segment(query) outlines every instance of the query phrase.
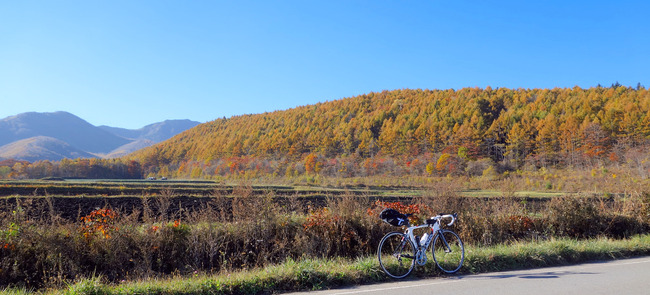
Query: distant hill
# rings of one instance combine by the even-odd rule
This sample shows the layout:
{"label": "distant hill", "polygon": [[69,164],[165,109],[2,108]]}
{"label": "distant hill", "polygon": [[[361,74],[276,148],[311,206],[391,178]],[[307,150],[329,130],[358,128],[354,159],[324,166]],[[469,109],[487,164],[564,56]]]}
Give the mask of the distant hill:
{"label": "distant hill", "polygon": [[121,146],[130,142],[130,140],[106,131],[91,124],[78,117],[67,112],[39,113],[33,112],[29,112],[10,117],[0,120],[0,146],[8,144],[12,142],[37,136],[45,136],[55,138],[64,142],[81,150],[92,153],[107,153]]}
{"label": "distant hill", "polygon": [[0,153],[4,158],[17,159],[33,162],[39,160],[47,160],[54,161],[66,158],[74,159],[75,158],[94,158],[96,156],[76,148],[63,141],[51,137],[43,136],[37,136],[17,141],[11,143],[0,147]]}
{"label": "distant hill", "polygon": [[172,120],[151,124],[137,130],[133,130],[104,126],[97,127],[74,115],[67,112],[39,113],[30,112],[8,117],[0,120],[0,159],[12,159],[32,161],[41,160],[60,160],[64,158],[84,158],[97,157],[104,158],[121,156],[164,140],[200,123],[187,120]]}

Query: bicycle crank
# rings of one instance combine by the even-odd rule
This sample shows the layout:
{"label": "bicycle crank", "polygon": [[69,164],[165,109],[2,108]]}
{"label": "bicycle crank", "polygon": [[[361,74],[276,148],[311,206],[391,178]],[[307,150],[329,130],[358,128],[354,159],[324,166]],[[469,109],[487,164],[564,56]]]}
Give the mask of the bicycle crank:
{"label": "bicycle crank", "polygon": [[416,262],[419,264],[417,265],[423,266],[426,264],[427,260],[426,249],[421,249],[417,251],[416,256]]}

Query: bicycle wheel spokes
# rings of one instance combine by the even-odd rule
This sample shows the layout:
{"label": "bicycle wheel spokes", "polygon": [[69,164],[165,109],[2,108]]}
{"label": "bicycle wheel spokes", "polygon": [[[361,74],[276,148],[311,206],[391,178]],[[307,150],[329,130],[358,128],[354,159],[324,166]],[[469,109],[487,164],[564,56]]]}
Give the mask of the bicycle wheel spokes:
{"label": "bicycle wheel spokes", "polygon": [[464,260],[464,246],[458,235],[454,231],[442,230],[436,237],[432,246],[433,258],[439,268],[447,273],[456,273],[460,268]]}
{"label": "bicycle wheel spokes", "polygon": [[402,278],[408,275],[413,269],[415,261],[415,248],[411,242],[406,237],[403,233],[395,232],[386,235],[379,244],[378,252],[378,256],[381,268],[383,269],[385,273],[394,278]]}

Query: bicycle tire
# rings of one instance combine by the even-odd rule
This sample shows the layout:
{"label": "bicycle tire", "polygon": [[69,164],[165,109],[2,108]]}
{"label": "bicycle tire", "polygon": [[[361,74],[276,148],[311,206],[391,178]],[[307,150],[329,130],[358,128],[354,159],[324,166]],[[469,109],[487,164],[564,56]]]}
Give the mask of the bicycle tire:
{"label": "bicycle tire", "polygon": [[378,248],[377,253],[380,265],[383,271],[389,276],[393,278],[400,279],[409,275],[415,266],[415,256],[416,248],[406,234],[399,232],[392,232],[385,235],[380,242]]}
{"label": "bicycle tire", "polygon": [[440,230],[434,239],[433,244],[431,247],[433,258],[436,264],[443,272],[451,274],[457,272],[462,266],[465,256],[464,245],[458,234],[450,230]]}

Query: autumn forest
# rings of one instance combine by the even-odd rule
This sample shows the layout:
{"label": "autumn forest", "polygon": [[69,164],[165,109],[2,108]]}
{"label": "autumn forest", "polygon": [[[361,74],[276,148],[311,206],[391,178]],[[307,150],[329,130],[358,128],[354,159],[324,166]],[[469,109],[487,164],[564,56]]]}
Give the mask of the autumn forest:
{"label": "autumn forest", "polygon": [[648,177],[650,137],[650,92],[640,85],[635,88],[618,85],[608,87],[549,89],[466,88],[458,90],[397,90],[374,93],[280,111],[218,119],[195,127],[169,140],[117,160],[68,160],[60,162],[13,163],[3,167],[0,177],[7,178],[57,176],[65,177],[132,178],[151,176],[165,176],[179,178],[244,178],[313,175],[344,177],[360,177],[376,175],[469,176],[481,175],[489,168],[499,173],[521,169],[558,168],[588,168],[623,164],[643,179]]}
{"label": "autumn forest", "polygon": [[[201,125],[166,142],[136,153],[130,157],[139,161],[147,173],[159,173],[181,177],[198,177],[270,174],[278,175],[321,174],[344,177],[350,176],[419,174],[432,175],[481,174],[488,166],[497,166],[501,169],[520,169],[524,167],[589,167],[620,163],[640,166],[647,160],[650,137],[650,92],[643,87],[632,88],[614,85],[610,87],[559,89],[490,89],[468,88],[457,90],[398,90],[375,93],[276,112],[220,119]],[[638,171],[647,172],[647,166]]]}

